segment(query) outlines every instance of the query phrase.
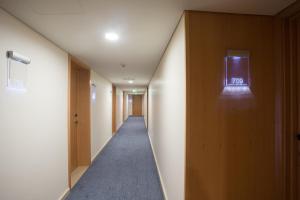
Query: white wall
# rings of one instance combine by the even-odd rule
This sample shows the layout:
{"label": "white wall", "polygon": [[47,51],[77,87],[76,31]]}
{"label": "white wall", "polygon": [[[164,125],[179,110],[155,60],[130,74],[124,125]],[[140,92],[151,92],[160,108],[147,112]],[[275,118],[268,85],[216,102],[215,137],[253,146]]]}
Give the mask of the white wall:
{"label": "white wall", "polygon": [[123,112],[124,116],[124,120],[127,120],[128,116],[129,113],[127,112],[129,111],[128,108],[128,92],[125,92],[124,90],[125,96],[125,100],[124,104],[125,108],[124,109],[124,114]]}
{"label": "white wall", "polygon": [[[0,102],[0,158],[1,162],[0,166],[0,199],[11,200],[56,200],[68,189],[67,177],[68,170],[67,143],[67,74],[68,60],[67,53],[55,46],[50,42],[2,10],[0,8]],[[32,62],[27,67],[27,92],[21,92],[6,89],[6,68],[7,64],[6,53],[7,50],[14,50],[31,58]]]}
{"label": "white wall", "polygon": [[116,124],[117,130],[119,129],[123,122],[123,91],[121,89],[117,88],[116,89]]}
{"label": "white wall", "polygon": [[143,96],[143,114],[145,122],[146,128],[148,126],[147,121],[147,111],[148,113],[147,108],[147,89],[145,93]]}
{"label": "white wall", "polygon": [[185,29],[184,18],[182,18],[173,36],[151,81],[149,87],[149,124],[148,129],[161,177],[166,196],[171,200],[184,200],[184,184],[185,162],[185,158],[186,108],[186,67],[185,44]]}
{"label": "white wall", "polygon": [[125,92],[125,104],[124,104],[125,106],[124,113],[125,111],[124,116],[125,118],[123,119],[127,120],[127,119],[131,114],[132,116],[132,94],[130,94],[127,92]]}
{"label": "white wall", "polygon": [[133,102],[132,95],[128,95],[128,116],[131,116],[132,114],[132,110],[133,104],[132,106]]}
{"label": "white wall", "polygon": [[[93,160],[102,148],[106,143],[112,136],[112,125],[111,127],[112,121],[112,83],[100,76],[96,72],[92,71],[91,74],[91,82],[96,86],[92,86],[91,111],[91,150],[91,156]],[[93,92],[97,93],[96,94],[93,99]]]}

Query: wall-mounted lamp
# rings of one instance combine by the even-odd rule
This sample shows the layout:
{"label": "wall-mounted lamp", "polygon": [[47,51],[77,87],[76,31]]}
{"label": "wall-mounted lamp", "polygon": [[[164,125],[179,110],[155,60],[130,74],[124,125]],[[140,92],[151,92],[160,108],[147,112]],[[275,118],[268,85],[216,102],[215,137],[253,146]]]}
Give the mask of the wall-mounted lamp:
{"label": "wall-mounted lamp", "polygon": [[22,91],[26,91],[27,67],[24,67],[24,64],[27,65],[31,63],[31,59],[14,51],[7,51],[6,55],[7,57],[7,88],[11,90]]}
{"label": "wall-mounted lamp", "polygon": [[15,61],[20,62],[24,64],[29,64],[31,63],[31,59],[18,53],[14,51],[7,51],[7,58],[11,59]]}

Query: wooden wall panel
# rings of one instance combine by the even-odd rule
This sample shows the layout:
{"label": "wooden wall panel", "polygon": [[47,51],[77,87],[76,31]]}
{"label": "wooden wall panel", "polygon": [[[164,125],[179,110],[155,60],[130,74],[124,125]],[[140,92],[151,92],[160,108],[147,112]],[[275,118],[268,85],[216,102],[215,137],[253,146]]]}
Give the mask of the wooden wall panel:
{"label": "wooden wall panel", "polygon": [[[191,200],[277,200],[277,194],[275,183],[276,178],[275,173],[275,74],[273,58],[273,21],[272,17],[243,15],[222,14],[188,11],[186,15],[187,37],[187,114],[186,199]],[[250,51],[250,70],[252,95],[244,96],[223,96],[222,92],[224,84],[224,58],[228,49]]]}
{"label": "wooden wall panel", "polygon": [[143,103],[142,99],[142,95],[132,95],[132,115],[135,116],[142,116],[142,107]]}

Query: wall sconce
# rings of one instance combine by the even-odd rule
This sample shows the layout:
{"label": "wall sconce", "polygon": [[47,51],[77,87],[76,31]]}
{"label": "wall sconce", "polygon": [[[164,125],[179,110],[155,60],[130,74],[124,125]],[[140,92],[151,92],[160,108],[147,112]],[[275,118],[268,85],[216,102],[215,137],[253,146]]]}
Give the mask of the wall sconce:
{"label": "wall sconce", "polygon": [[23,66],[31,63],[31,59],[27,57],[22,55],[21,54],[14,51],[7,51],[7,55],[6,53],[7,59],[7,88],[9,89],[21,91],[26,91],[27,68]]}
{"label": "wall sconce", "polygon": [[24,64],[30,64],[31,62],[30,58],[29,58],[18,53],[14,51],[7,51],[7,58],[11,59],[15,61],[20,62]]}

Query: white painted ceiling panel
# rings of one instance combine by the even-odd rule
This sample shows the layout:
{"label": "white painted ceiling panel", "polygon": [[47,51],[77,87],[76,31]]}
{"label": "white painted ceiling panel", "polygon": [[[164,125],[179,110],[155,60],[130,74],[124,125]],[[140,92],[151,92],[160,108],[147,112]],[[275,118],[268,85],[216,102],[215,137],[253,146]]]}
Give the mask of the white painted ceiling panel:
{"label": "white painted ceiling panel", "polygon": [[[114,83],[128,89],[129,88],[140,87],[148,84],[158,64],[164,50],[184,10],[195,10],[253,14],[274,15],[293,2],[294,0],[188,0],[77,0],[0,0],[0,6],[61,47],[75,56]],[[110,31],[116,32],[120,37],[119,41],[115,42],[107,41],[104,37],[105,33]],[[134,79],[134,84],[130,85],[127,81],[128,77]],[[125,68],[120,65],[126,64]]]}

